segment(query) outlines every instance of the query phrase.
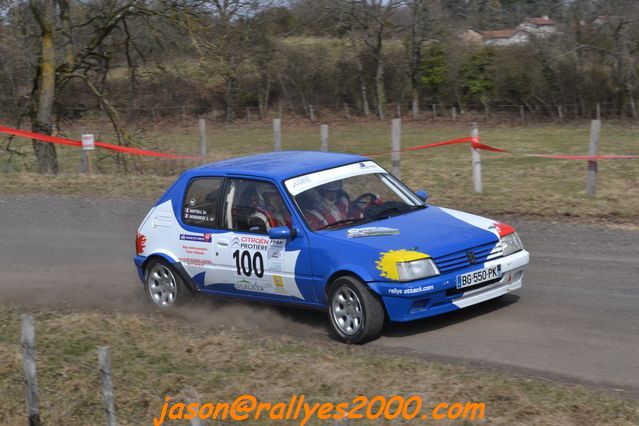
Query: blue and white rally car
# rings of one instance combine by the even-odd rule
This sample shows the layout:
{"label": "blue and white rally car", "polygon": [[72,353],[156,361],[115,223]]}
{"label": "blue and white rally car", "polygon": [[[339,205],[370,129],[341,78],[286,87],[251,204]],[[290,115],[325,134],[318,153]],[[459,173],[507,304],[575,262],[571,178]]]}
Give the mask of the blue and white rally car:
{"label": "blue and white rally car", "polygon": [[403,322],[445,313],[495,298],[520,288],[529,256],[514,228],[499,222],[470,214],[425,204],[426,192],[415,193],[380,166],[367,158],[354,155],[300,151],[296,152],[278,152],[232,159],[185,171],[148,213],[137,232],[135,262],[148,299],[158,308],[169,308],[185,302],[195,293],[238,297],[263,302],[282,303],[327,310],[334,330],[343,341],[359,343],[378,338],[385,320]]}

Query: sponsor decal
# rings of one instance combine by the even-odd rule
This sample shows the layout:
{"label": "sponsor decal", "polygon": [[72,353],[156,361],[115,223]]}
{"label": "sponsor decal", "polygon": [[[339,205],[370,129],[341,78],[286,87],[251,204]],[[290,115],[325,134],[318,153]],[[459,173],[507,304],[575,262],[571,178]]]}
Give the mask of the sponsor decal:
{"label": "sponsor decal", "polygon": [[247,279],[241,279],[235,282],[234,287],[236,290],[257,292],[266,293],[271,293],[272,284],[264,282],[250,281]]}
{"label": "sponsor decal", "polygon": [[192,197],[189,201],[189,206],[192,207],[197,203],[197,201],[195,197]]}
{"label": "sponsor decal", "polygon": [[278,239],[270,240],[267,253],[267,260],[281,260],[282,258],[286,240]]}
{"label": "sponsor decal", "polygon": [[493,229],[497,232],[499,237],[502,237],[511,233],[515,232],[515,228],[509,225],[503,223],[497,222],[496,221],[493,225],[488,228],[489,229]]}
{"label": "sponsor decal", "polygon": [[396,295],[409,294],[416,294],[420,293],[434,290],[434,286],[433,285],[429,285],[427,286],[420,286],[412,288],[394,288],[388,289],[388,294]]}
{"label": "sponsor decal", "polygon": [[291,187],[293,188],[300,185],[311,182],[311,181],[310,177],[306,176],[302,176],[302,177],[295,178],[291,183]]}
{"label": "sponsor decal", "polygon": [[182,249],[188,254],[193,254],[202,256],[205,255],[209,248],[205,247],[191,246],[186,245],[182,245]]}
{"label": "sponsor decal", "polygon": [[397,229],[384,227],[366,227],[364,228],[354,228],[347,230],[347,238],[353,238],[374,236],[395,235],[401,232]]}
{"label": "sponsor decal", "polygon": [[212,241],[212,234],[208,233],[206,233],[201,235],[185,234],[180,234],[179,239],[185,241],[193,241],[211,243]]}
{"label": "sponsor decal", "polygon": [[184,264],[192,266],[202,266],[213,265],[212,261],[208,259],[202,259],[194,258],[182,257],[178,260]]}
{"label": "sponsor decal", "polygon": [[380,253],[380,258],[376,263],[376,267],[380,272],[380,276],[393,280],[399,280],[399,274],[397,268],[397,263],[402,262],[408,262],[425,258],[429,258],[430,256],[424,253],[402,249],[398,250],[392,250]]}

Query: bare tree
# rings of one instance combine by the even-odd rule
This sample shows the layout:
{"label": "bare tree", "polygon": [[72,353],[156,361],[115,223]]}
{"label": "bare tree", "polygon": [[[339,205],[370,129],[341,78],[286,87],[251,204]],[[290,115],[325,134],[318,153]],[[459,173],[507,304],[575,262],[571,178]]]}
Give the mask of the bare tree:
{"label": "bare tree", "polygon": [[375,69],[374,74],[377,114],[379,119],[383,119],[385,114],[386,100],[386,93],[384,80],[385,72],[385,42],[390,35],[402,29],[391,21],[398,9],[405,5],[406,0],[334,0],[333,5],[342,9],[343,13],[343,25],[352,35],[353,39],[358,41],[355,45],[362,45],[365,53],[372,59]]}
{"label": "bare tree", "polygon": [[[29,100],[32,131],[46,134],[52,133],[56,112],[56,103],[64,89],[74,80],[82,81],[94,95],[113,123],[120,143],[124,133],[119,123],[119,115],[104,95],[106,77],[109,67],[110,54],[105,46],[109,39],[123,30],[127,18],[158,16],[167,19],[175,19],[177,13],[183,13],[189,9],[177,0],[166,4],[162,1],[128,0],[116,0],[107,2],[85,3],[74,0],[28,0],[25,7],[19,0],[5,0],[7,7],[16,13],[24,26],[23,37],[32,41],[35,48],[29,55],[34,72]],[[55,145],[34,140],[33,147],[39,173],[54,174],[59,172]],[[138,23],[145,26],[150,21],[144,20]]]}

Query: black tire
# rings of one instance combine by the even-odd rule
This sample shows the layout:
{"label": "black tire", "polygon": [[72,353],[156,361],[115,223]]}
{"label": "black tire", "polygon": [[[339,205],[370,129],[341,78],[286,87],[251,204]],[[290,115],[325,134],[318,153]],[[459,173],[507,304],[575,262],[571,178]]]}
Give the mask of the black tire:
{"label": "black tire", "polygon": [[[149,260],[145,268],[144,290],[147,299],[153,308],[163,311],[168,311],[177,308],[186,304],[192,300],[193,294],[190,289],[186,286],[180,275],[170,263],[161,258],[154,258]],[[173,285],[169,284],[169,280],[173,282]]]}
{"label": "black tire", "polygon": [[[381,303],[362,282],[355,278],[350,276],[343,276],[336,279],[330,286],[328,297],[328,310],[329,320],[336,337],[345,342],[353,344],[361,344],[378,338],[384,325],[385,315],[384,309]],[[359,318],[361,319],[359,328],[348,332],[343,329],[348,328],[348,323],[353,324],[353,316],[348,317],[349,309],[351,314],[356,303],[352,303],[347,306],[340,302],[345,294],[349,294],[350,290],[356,295],[359,302],[360,310]]]}

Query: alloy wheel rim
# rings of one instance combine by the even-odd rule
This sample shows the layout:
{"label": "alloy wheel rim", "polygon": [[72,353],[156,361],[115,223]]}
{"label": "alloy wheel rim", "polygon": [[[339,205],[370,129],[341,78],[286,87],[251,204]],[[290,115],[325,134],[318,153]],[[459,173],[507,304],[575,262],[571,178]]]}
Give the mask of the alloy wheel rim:
{"label": "alloy wheel rim", "polygon": [[154,303],[160,307],[168,307],[174,304],[177,294],[177,287],[175,278],[170,270],[165,266],[161,264],[156,264],[149,272],[147,280],[149,294]]}
{"label": "alloy wheel rim", "polygon": [[332,305],[332,316],[334,322],[341,332],[347,335],[354,335],[361,329],[363,322],[363,315],[361,303],[356,293],[350,288],[343,286],[338,289],[333,296]]}

